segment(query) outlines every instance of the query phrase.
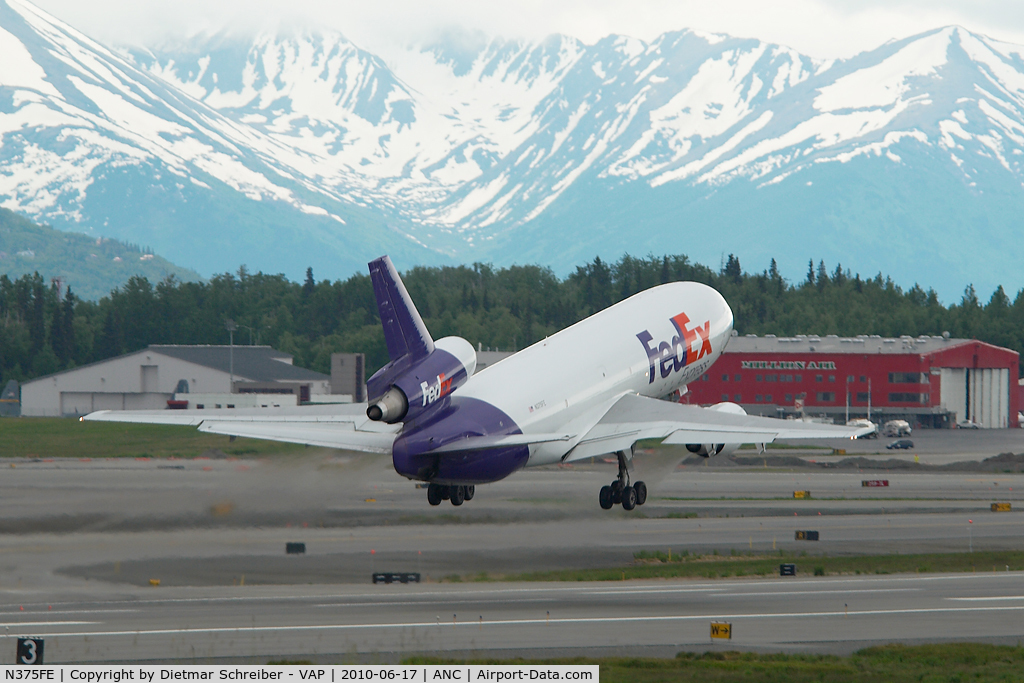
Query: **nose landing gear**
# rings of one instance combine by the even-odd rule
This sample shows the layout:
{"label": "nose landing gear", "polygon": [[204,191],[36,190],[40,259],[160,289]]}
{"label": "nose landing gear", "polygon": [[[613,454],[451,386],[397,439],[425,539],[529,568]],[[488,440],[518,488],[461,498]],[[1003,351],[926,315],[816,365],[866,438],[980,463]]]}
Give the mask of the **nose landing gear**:
{"label": "nose landing gear", "polygon": [[647,499],[647,486],[642,480],[631,485],[628,469],[628,464],[625,452],[621,451],[617,453],[619,470],[617,478],[610,485],[602,487],[599,493],[599,503],[602,509],[609,510],[616,504],[621,504],[624,510],[633,510],[636,506],[643,505]]}
{"label": "nose landing gear", "polygon": [[444,500],[450,500],[453,506],[460,506],[466,501],[472,500],[475,495],[475,485],[446,485],[430,483],[427,489],[427,497],[428,503],[432,506],[437,506]]}

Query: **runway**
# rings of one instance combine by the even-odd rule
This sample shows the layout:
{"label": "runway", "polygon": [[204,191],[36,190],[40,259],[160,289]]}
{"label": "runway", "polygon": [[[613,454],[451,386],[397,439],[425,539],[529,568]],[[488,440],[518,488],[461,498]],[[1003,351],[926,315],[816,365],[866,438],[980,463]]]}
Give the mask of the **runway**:
{"label": "runway", "polygon": [[[798,577],[552,584],[473,581],[538,570],[628,566],[638,550],[769,553],[779,549],[836,555],[1021,549],[1024,545],[1024,474],[1013,472],[927,472],[709,467],[702,464],[678,467],[679,452],[659,451],[638,456],[634,477],[647,480],[652,496],[643,509],[600,511],[595,493],[615,472],[607,463],[526,471],[479,489],[475,500],[461,507],[426,505],[424,492],[393,473],[387,458],[312,451],[305,457],[275,460],[93,460],[46,458],[0,462],[0,619],[2,636],[43,635],[49,662],[267,661],[274,658],[392,662],[412,652],[489,657],[626,654],[672,656],[681,649],[733,648],[778,651],[849,652],[866,644],[976,639],[1016,644],[1024,629],[1022,574],[984,567],[970,575],[809,577],[809,564]],[[970,433],[971,459],[980,460],[1022,440],[1023,432]],[[423,574],[421,585],[374,586],[368,581],[373,571],[411,571]],[[717,619],[733,621],[734,640],[711,643],[708,624]],[[931,433],[934,444],[918,456],[953,461],[955,448]],[[794,540],[795,530],[819,530],[817,543]],[[285,555],[286,542],[305,542],[306,555]],[[991,502],[1011,502],[1013,512],[992,513]],[[862,487],[864,479],[889,481],[887,487]],[[799,453],[807,460],[826,458],[825,451]],[[793,500],[794,490],[810,490],[811,499]]]}
{"label": "runway", "polygon": [[[229,661],[264,662],[286,656],[325,662],[393,662],[409,652],[494,658],[617,654],[671,656],[681,650],[734,649],[846,653],[870,644],[978,640],[1016,644],[1024,635],[1024,599],[1019,572],[983,574],[844,578],[559,584],[425,585],[187,589],[152,591],[46,605],[32,602],[22,611],[6,607],[0,615],[6,633],[27,633],[46,638],[47,662],[179,661],[184,662]],[[733,640],[713,643],[709,636],[711,621],[731,622]]]}

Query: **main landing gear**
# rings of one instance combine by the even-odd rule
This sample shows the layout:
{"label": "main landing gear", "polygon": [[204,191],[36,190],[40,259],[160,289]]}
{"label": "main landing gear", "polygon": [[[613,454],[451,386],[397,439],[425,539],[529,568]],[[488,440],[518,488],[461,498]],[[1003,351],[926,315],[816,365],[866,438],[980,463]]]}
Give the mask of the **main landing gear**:
{"label": "main landing gear", "polygon": [[647,498],[647,486],[642,480],[631,485],[629,475],[627,461],[625,452],[617,452],[619,470],[617,478],[610,485],[602,487],[599,494],[599,500],[601,508],[607,510],[612,508],[616,504],[621,504],[624,510],[633,510],[636,506],[643,505]]}
{"label": "main landing gear", "polygon": [[475,485],[445,485],[430,483],[427,490],[427,498],[430,505],[435,506],[439,505],[444,500],[450,500],[453,506],[461,506],[464,502],[472,500],[475,494]]}

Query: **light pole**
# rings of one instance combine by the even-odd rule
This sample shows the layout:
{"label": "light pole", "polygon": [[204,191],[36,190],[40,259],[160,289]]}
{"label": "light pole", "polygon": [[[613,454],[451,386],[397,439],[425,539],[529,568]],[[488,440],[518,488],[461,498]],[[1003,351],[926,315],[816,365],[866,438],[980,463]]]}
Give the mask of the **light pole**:
{"label": "light pole", "polygon": [[[237,326],[248,330],[249,334],[250,342],[250,346],[253,345],[253,338],[254,328],[244,325],[239,325]],[[261,332],[264,327],[261,327],[255,330],[256,338],[256,345],[259,345],[261,342]]]}
{"label": "light pole", "polygon": [[229,367],[230,371],[229,394],[233,393],[233,333],[237,328],[236,323],[231,319],[227,319],[225,323],[225,328],[229,333]]}
{"label": "light pole", "polygon": [[869,376],[868,381],[867,414],[867,418],[870,422],[871,414],[870,416],[871,408],[871,379]]}
{"label": "light pole", "polygon": [[849,411],[850,403],[849,380],[849,376],[847,376],[846,387],[846,395],[845,418],[845,424],[849,424]]}

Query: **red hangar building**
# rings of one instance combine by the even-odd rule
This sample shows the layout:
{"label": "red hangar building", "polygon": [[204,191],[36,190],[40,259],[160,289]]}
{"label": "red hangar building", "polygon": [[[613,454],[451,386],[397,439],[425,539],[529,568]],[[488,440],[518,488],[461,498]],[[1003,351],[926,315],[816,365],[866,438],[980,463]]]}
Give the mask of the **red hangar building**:
{"label": "red hangar building", "polygon": [[1017,427],[1020,396],[1017,385],[1019,353],[976,340],[951,338],[947,335],[893,338],[867,334],[853,337],[802,335],[788,337],[733,335],[721,357],[700,380],[690,383],[680,402],[704,405],[727,401],[739,404],[750,414],[782,417],[801,416],[825,416],[837,421],[866,417],[879,423],[892,419],[903,419],[918,427],[948,428],[968,419],[985,428]]}

